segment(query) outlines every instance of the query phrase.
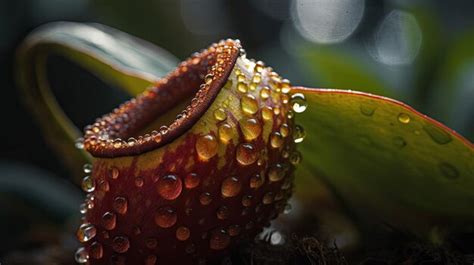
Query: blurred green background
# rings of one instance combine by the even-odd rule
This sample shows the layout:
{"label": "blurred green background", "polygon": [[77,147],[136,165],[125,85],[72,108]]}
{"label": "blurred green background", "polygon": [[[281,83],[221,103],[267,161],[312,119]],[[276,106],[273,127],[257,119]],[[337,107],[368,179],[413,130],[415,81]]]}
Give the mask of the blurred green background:
{"label": "blurred green background", "polygon": [[[34,247],[34,242],[47,241],[58,225],[78,217],[78,206],[83,195],[71,182],[68,171],[43,139],[29,112],[23,105],[14,83],[14,61],[15,49],[28,32],[46,22],[61,20],[102,23],[149,41],[167,50],[181,59],[222,38],[239,38],[251,58],[262,60],[294,84],[315,87],[340,88],[371,92],[401,100],[453,128],[472,141],[474,137],[474,2],[470,0],[461,1],[395,0],[252,0],[231,1],[211,0],[20,0],[14,1],[0,0],[0,74],[1,96],[0,113],[2,120],[0,158],[0,237],[0,258],[14,249]],[[62,58],[54,58],[49,65],[53,88],[61,105],[78,127],[83,127],[128,98],[117,89],[109,87],[95,77]]]}

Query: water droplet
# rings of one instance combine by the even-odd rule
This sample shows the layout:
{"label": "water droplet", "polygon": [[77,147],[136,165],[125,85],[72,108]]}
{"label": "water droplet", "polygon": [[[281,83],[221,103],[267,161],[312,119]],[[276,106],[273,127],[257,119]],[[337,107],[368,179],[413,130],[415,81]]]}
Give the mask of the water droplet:
{"label": "water droplet", "polygon": [[300,152],[298,151],[293,151],[290,156],[289,160],[291,164],[296,165],[300,163],[301,161],[301,157],[302,157]]}
{"label": "water droplet", "polygon": [[214,230],[211,234],[210,240],[209,243],[209,247],[214,250],[220,250],[224,249],[228,247],[230,243],[230,237],[225,230],[221,229],[217,229],[219,230]]}
{"label": "water droplet", "polygon": [[284,141],[282,135],[278,132],[273,132],[270,137],[270,143],[273,148],[279,148],[283,145]]}
{"label": "water droplet", "polygon": [[451,179],[455,179],[459,177],[459,173],[457,169],[453,166],[450,164],[445,162],[441,162],[440,164],[439,162],[439,168],[441,172],[446,178]]}
{"label": "water droplet", "polygon": [[225,206],[220,206],[217,210],[216,215],[218,219],[223,220],[228,218],[230,214],[230,213],[229,209]]}
{"label": "water droplet", "polygon": [[289,190],[287,189],[291,188],[292,184],[292,180],[291,178],[287,178],[286,180],[285,178],[283,185],[281,187],[282,190]]}
{"label": "water droplet", "polygon": [[289,126],[285,123],[280,126],[280,130],[279,130],[282,137],[283,135],[284,139],[285,137],[289,136],[290,132],[290,130]]}
{"label": "water droplet", "polygon": [[230,225],[228,228],[228,234],[232,237],[238,236],[239,235],[241,231],[241,227],[240,226],[235,224],[236,225]]}
{"label": "water droplet", "polygon": [[84,164],[83,166],[83,169],[84,173],[88,174],[92,172],[92,165],[87,163],[88,164]]}
{"label": "water droplet", "polygon": [[274,200],[277,201],[282,200],[284,198],[284,194],[282,190],[280,190],[280,192],[279,190],[275,196]]}
{"label": "water droplet", "polygon": [[407,144],[403,137],[397,136],[393,138],[393,144],[399,148],[402,148],[406,146]]}
{"label": "water droplet", "polygon": [[87,251],[84,247],[79,247],[75,253],[75,260],[77,263],[84,264],[88,262],[89,260],[89,255]]}
{"label": "water droplet", "polygon": [[257,84],[261,82],[262,81],[262,77],[261,74],[257,73],[256,72],[252,78],[252,82],[254,83],[258,83]]}
{"label": "water droplet", "polygon": [[189,216],[192,214],[193,210],[192,208],[185,208],[185,213],[188,217]]}
{"label": "water droplet", "polygon": [[273,109],[273,114],[275,115],[279,115],[281,111],[279,107],[275,106]]}
{"label": "water droplet", "polygon": [[[291,84],[289,80],[287,79],[283,79],[282,81],[281,79],[280,88],[282,93],[286,94],[290,92],[291,90]],[[299,94],[301,93],[296,93]],[[303,98],[304,100],[304,95]]]}
{"label": "water droplet", "polygon": [[233,197],[239,194],[241,189],[241,183],[237,177],[227,177],[227,178],[223,180],[221,187],[221,193],[223,197]]}
{"label": "water droplet", "polygon": [[246,195],[242,197],[242,205],[246,207],[248,207],[252,205],[252,196],[250,195]]}
{"label": "water droplet", "polygon": [[439,144],[446,144],[452,141],[452,138],[450,134],[442,129],[430,124],[427,124],[423,126],[423,130],[430,136],[432,140]]}
{"label": "water droplet", "polygon": [[158,210],[155,215],[155,223],[159,226],[163,228],[167,228],[171,227],[175,224],[177,220],[177,216],[176,211],[172,208],[168,206],[158,209]]}
{"label": "water droplet", "polygon": [[265,66],[263,62],[261,61],[257,61],[255,64],[254,68],[254,72],[256,73],[260,73],[264,70],[264,66]]}
{"label": "water droplet", "polygon": [[251,118],[244,118],[240,120],[240,127],[245,139],[249,141],[253,140],[260,136],[262,131],[262,128],[260,124],[257,119]]}
{"label": "water droplet", "polygon": [[245,75],[241,74],[238,74],[237,76],[237,80],[238,82],[242,82],[246,81],[246,79]]}
{"label": "water droplet", "polygon": [[407,124],[409,123],[411,119],[410,116],[405,113],[400,113],[398,116],[398,120],[400,123]]}
{"label": "water droplet", "polygon": [[201,136],[197,139],[195,147],[198,155],[201,160],[206,161],[210,159],[216,155],[218,150],[218,145],[217,141],[214,136],[208,134],[208,135]]}
{"label": "water droplet", "polygon": [[275,182],[282,180],[284,178],[286,171],[283,165],[278,163],[279,164],[276,164],[269,169],[268,176],[270,181]]}
{"label": "water droplet", "polygon": [[82,181],[82,189],[86,192],[93,192],[95,189],[95,183],[94,179],[90,176],[85,176]]}
{"label": "water droplet", "polygon": [[268,121],[269,119],[270,121],[273,117],[273,111],[271,107],[267,106],[266,106],[262,108],[262,113],[261,111],[262,117],[263,119]]}
{"label": "water droplet", "polygon": [[137,144],[137,140],[134,138],[132,137],[128,139],[127,142],[127,143],[129,146],[133,146]]}
{"label": "water droplet", "polygon": [[161,142],[162,138],[162,135],[157,131],[155,130],[151,132],[151,136],[153,140],[157,143]]}
{"label": "water droplet", "polygon": [[273,202],[274,198],[274,194],[271,192],[267,192],[263,197],[262,201],[264,205],[265,204],[271,204]]}
{"label": "water droplet", "polygon": [[81,214],[86,214],[87,212],[87,205],[85,203],[81,203],[83,204],[80,204],[79,210]]}
{"label": "water droplet", "polygon": [[254,189],[256,189],[260,187],[264,184],[264,178],[259,174],[254,174],[250,179],[250,187]]}
{"label": "water droplet", "polygon": [[361,104],[359,108],[361,113],[366,116],[373,116],[374,113],[376,108],[375,106],[367,104]]}
{"label": "water droplet", "polygon": [[109,239],[109,235],[108,231],[103,230],[101,233],[103,238],[105,239]]}
{"label": "water droplet", "polygon": [[269,87],[266,86],[264,87],[260,90],[260,97],[263,99],[268,99],[271,95],[271,91]]}
{"label": "water droplet", "polygon": [[136,235],[140,235],[141,234],[141,230],[139,226],[134,226],[133,229],[133,234]]}
{"label": "water droplet", "polygon": [[181,179],[174,175],[170,174],[160,178],[158,181],[157,186],[157,190],[158,192],[161,196],[162,197],[167,200],[173,200],[177,198],[181,193],[182,189],[182,183]]}
{"label": "water droplet", "polygon": [[227,144],[232,138],[234,133],[233,130],[232,126],[226,123],[223,124],[218,127],[219,138],[222,143],[223,143]]}
{"label": "water droplet", "polygon": [[155,265],[157,260],[157,256],[155,255],[149,255],[146,257],[145,264],[146,265]]}
{"label": "water droplet", "polygon": [[250,83],[248,87],[250,91],[255,91],[257,89],[258,85],[258,83],[253,82],[251,83]]}
{"label": "water droplet", "polygon": [[185,186],[188,189],[192,189],[196,187],[200,184],[200,180],[199,176],[195,173],[189,173],[185,178],[184,180]]}
{"label": "water droplet", "polygon": [[124,236],[116,236],[113,240],[112,244],[112,248],[115,252],[120,253],[124,253],[128,251],[130,247],[130,242],[128,238]]}
{"label": "water droplet", "polygon": [[80,226],[78,230],[77,229],[76,235],[79,241],[82,242],[86,242],[90,240],[96,236],[96,234],[97,230],[96,230],[95,226],[89,223],[85,223],[81,225]]}
{"label": "water droplet", "polygon": [[76,139],[75,143],[75,147],[78,149],[84,149],[84,140],[83,138],[80,138]]}
{"label": "water droplet", "polygon": [[290,110],[288,110],[287,113],[287,115],[286,115],[289,120],[290,118],[290,120],[294,118],[294,111]]}
{"label": "water droplet", "polygon": [[190,229],[184,226],[180,226],[182,227],[178,227],[176,231],[176,238],[181,241],[185,241],[185,240],[189,239],[190,235]]}
{"label": "water droplet", "polygon": [[244,114],[251,115],[255,114],[258,110],[259,108],[258,103],[254,96],[249,94],[243,95],[240,101],[241,105],[241,108],[244,113]]}
{"label": "water droplet", "polygon": [[85,201],[85,203],[87,207],[87,209],[93,209],[94,207],[94,202],[95,196],[94,198],[93,194],[89,193],[90,194],[87,194]]}
{"label": "water droplet", "polygon": [[214,111],[213,115],[214,113],[214,118],[219,121],[222,121],[226,120],[227,116],[227,115],[225,111],[223,108],[218,108]]}
{"label": "water droplet", "polygon": [[258,153],[253,145],[249,143],[243,143],[238,145],[236,152],[236,158],[240,165],[246,166],[249,165],[253,164],[258,158]]}
{"label": "water droplet", "polygon": [[145,243],[146,247],[150,249],[155,249],[157,247],[158,243],[157,239],[153,238],[148,238]]}
{"label": "water droplet", "polygon": [[144,181],[142,177],[136,177],[134,181],[136,187],[140,187],[139,188],[143,186],[144,185]]}
{"label": "water droplet", "polygon": [[118,138],[116,139],[114,139],[113,142],[113,147],[117,149],[122,147],[122,140]]}
{"label": "water droplet", "polygon": [[214,75],[212,74],[208,74],[206,75],[204,80],[206,84],[210,84],[213,80]]}
{"label": "water droplet", "polygon": [[116,197],[114,200],[113,204],[113,208],[117,213],[122,214],[122,215],[126,213],[128,209],[128,202],[126,198],[122,197]]}
{"label": "water droplet", "polygon": [[113,179],[117,179],[119,175],[119,171],[118,168],[114,167],[112,167],[110,171],[110,177]]}
{"label": "water droplet", "polygon": [[98,242],[93,242],[89,248],[90,256],[95,259],[101,259],[103,255],[103,249],[102,244],[101,244]]}
{"label": "water droplet", "polygon": [[242,93],[247,93],[248,89],[248,86],[243,82],[238,82],[237,86],[237,90]]}
{"label": "water droplet", "polygon": [[107,212],[103,214],[102,219],[102,226],[107,230],[112,230],[115,228],[116,224],[116,216],[114,213],[110,212]]}
{"label": "water droplet", "polygon": [[305,98],[303,94],[301,93],[296,93],[291,96],[291,103],[290,103],[294,112],[299,113],[301,113],[305,111],[307,107],[307,103]]}
{"label": "water droplet", "polygon": [[306,135],[306,133],[303,128],[303,127],[299,125],[295,125],[293,136],[294,142],[297,143],[301,143],[304,139]]}
{"label": "water droplet", "polygon": [[109,183],[107,180],[99,180],[98,185],[98,190],[106,192],[109,191],[110,188]]}
{"label": "water droplet", "polygon": [[281,233],[277,231],[276,231],[272,233],[270,237],[270,243],[273,245],[280,245],[284,243],[283,237]]}
{"label": "water droplet", "polygon": [[212,202],[212,198],[210,194],[211,193],[205,192],[200,195],[199,200],[202,205],[208,205]]}

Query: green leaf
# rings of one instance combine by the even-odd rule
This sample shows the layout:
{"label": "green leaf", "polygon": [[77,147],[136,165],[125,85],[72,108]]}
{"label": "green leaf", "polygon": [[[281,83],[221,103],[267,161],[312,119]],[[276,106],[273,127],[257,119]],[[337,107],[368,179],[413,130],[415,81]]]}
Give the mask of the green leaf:
{"label": "green leaf", "polygon": [[299,148],[303,155],[302,167],[308,168],[315,176],[322,177],[343,200],[346,205],[366,221],[388,224],[393,227],[427,237],[434,227],[442,230],[466,222],[472,222],[474,218],[473,204],[474,200],[474,151],[473,144],[443,125],[400,102],[387,98],[359,92],[341,90],[321,89],[295,88],[294,92],[304,93],[308,103],[308,109],[297,117],[297,121],[305,128],[307,136],[304,142]]}
{"label": "green leaf", "polygon": [[375,72],[371,71],[366,63],[361,61],[354,56],[341,50],[319,47],[318,49],[314,48],[302,48],[302,62],[309,72],[309,76],[314,76],[318,77],[318,85],[325,87],[335,87],[343,89],[354,89],[366,92],[374,93],[387,96],[391,95],[390,90],[382,79],[378,78]]}

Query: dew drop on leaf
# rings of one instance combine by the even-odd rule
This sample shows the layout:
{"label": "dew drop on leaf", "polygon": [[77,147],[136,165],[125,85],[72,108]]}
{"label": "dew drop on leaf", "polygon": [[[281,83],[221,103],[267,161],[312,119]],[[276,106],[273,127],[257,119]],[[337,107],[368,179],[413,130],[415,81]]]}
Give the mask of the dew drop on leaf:
{"label": "dew drop on leaf", "polygon": [[190,173],[186,175],[185,180],[184,178],[185,187],[189,189],[192,189],[196,187],[200,184],[200,180],[199,176],[195,173]]}
{"label": "dew drop on leaf", "polygon": [[307,107],[307,103],[305,98],[303,94],[301,93],[296,93],[291,96],[291,103],[290,103],[294,112],[299,113],[301,113],[305,111]]}
{"label": "dew drop on leaf", "polygon": [[239,163],[240,165],[247,166],[253,164],[258,158],[258,153],[256,149],[253,144],[247,143],[243,143],[238,145],[236,152],[236,159]]}
{"label": "dew drop on leaf", "polygon": [[211,235],[209,243],[209,247],[214,250],[221,250],[227,248],[230,243],[230,237],[225,230],[221,229],[212,232]]}
{"label": "dew drop on leaf", "polygon": [[174,175],[169,174],[163,177],[158,180],[157,185],[157,190],[158,192],[161,196],[162,197],[167,200],[173,200],[177,198],[181,194],[182,188],[182,183],[181,179]]}
{"label": "dew drop on leaf", "polygon": [[103,248],[101,243],[97,242],[93,242],[90,247],[89,249],[90,253],[90,256],[95,259],[101,259],[103,255]]}
{"label": "dew drop on leaf", "polygon": [[93,192],[95,189],[95,183],[94,179],[90,176],[86,176],[82,179],[82,183],[81,185],[82,189],[86,192]]}
{"label": "dew drop on leaf", "polygon": [[87,251],[84,247],[79,247],[75,253],[75,261],[80,264],[84,264],[88,262],[89,258],[89,255]]}
{"label": "dew drop on leaf", "polygon": [[233,197],[239,194],[241,190],[242,185],[238,178],[234,177],[227,177],[229,178],[224,179],[221,186],[221,192],[223,197]]}
{"label": "dew drop on leaf", "polygon": [[118,213],[123,215],[124,213],[125,215],[128,209],[128,202],[126,198],[122,197],[119,196],[114,199],[113,205],[113,209]]}
{"label": "dew drop on leaf", "polygon": [[83,165],[83,169],[84,173],[88,174],[92,172],[92,165],[87,163]]}
{"label": "dew drop on leaf", "polygon": [[115,228],[116,224],[116,216],[114,213],[110,212],[107,212],[103,214],[102,219],[102,226],[107,230],[112,230]]}
{"label": "dew drop on leaf", "polygon": [[180,226],[182,227],[178,227],[176,231],[176,238],[181,241],[185,241],[190,237],[190,233],[191,233],[190,229],[184,226]]}
{"label": "dew drop on leaf", "polygon": [[427,124],[423,126],[423,130],[432,138],[432,140],[439,144],[446,144],[452,141],[452,136],[443,130],[430,124]]}
{"label": "dew drop on leaf", "polygon": [[155,215],[155,223],[159,226],[163,228],[167,228],[171,227],[175,224],[177,220],[177,216],[176,211],[172,208],[167,206],[159,209],[158,210]]}
{"label": "dew drop on leaf", "polygon": [[80,242],[86,242],[90,240],[96,236],[96,234],[97,230],[96,230],[95,226],[89,223],[85,223],[81,225],[77,231],[76,234],[77,237]]}
{"label": "dew drop on leaf", "polygon": [[393,138],[393,143],[396,147],[401,148],[405,147],[407,144],[403,137],[397,136]]}
{"label": "dew drop on leaf", "polygon": [[360,105],[360,111],[363,115],[368,116],[373,116],[373,115],[375,111],[375,107],[367,104],[364,104]]}
{"label": "dew drop on leaf", "polygon": [[120,253],[124,253],[128,251],[130,247],[130,242],[128,238],[124,236],[116,236],[113,240],[112,244],[112,248],[115,252]]}
{"label": "dew drop on leaf", "polygon": [[398,120],[400,123],[407,124],[409,123],[411,119],[410,116],[404,113],[400,113],[398,116]]}
{"label": "dew drop on leaf", "polygon": [[206,161],[210,159],[216,155],[218,150],[218,145],[217,141],[214,136],[210,135],[206,135],[202,136],[197,139],[195,147],[198,155],[201,160]]}
{"label": "dew drop on leaf", "polygon": [[443,176],[444,176],[449,179],[455,179],[459,177],[459,173],[457,169],[453,166],[450,164],[446,162],[442,162],[439,164],[439,168]]}

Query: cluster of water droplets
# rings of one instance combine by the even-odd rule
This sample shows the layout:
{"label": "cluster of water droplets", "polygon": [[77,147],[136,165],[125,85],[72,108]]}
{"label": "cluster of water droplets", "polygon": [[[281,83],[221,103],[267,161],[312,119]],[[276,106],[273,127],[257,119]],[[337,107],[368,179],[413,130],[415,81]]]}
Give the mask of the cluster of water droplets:
{"label": "cluster of water droplets", "polygon": [[[411,130],[411,133],[417,136],[422,136],[422,131],[435,143],[439,145],[445,145],[452,142],[452,136],[447,132],[441,128],[427,121],[421,121],[421,126],[419,126],[420,122],[414,119],[409,113],[403,112],[399,112],[396,118],[397,122],[406,130]],[[451,164],[447,162],[439,162],[438,165],[439,171],[441,175],[448,179],[457,179],[459,176],[459,171]],[[359,106],[361,114],[367,117],[373,117],[376,112],[377,108],[373,103],[364,103]],[[402,136],[394,136],[392,139],[392,144],[399,149],[404,149],[408,144],[407,140]]]}

